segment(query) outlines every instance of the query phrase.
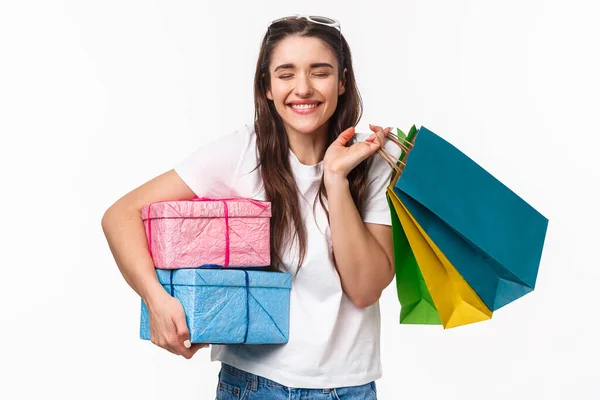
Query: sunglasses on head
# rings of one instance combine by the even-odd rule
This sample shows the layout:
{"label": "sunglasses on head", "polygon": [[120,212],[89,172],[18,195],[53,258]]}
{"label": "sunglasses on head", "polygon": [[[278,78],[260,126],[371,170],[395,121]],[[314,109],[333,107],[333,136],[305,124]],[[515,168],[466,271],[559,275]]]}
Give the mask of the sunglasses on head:
{"label": "sunglasses on head", "polygon": [[277,19],[271,22],[270,26],[274,24],[285,20],[292,19],[305,19],[310,22],[331,27],[336,29],[341,32],[341,27],[340,22],[336,20],[328,17],[319,16],[301,15],[294,15]]}

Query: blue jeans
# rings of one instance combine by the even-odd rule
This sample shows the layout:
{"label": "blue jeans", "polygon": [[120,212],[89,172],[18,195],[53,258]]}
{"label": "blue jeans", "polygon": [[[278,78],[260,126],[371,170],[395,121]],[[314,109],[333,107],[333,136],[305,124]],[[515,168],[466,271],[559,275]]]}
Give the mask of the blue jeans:
{"label": "blue jeans", "polygon": [[376,400],[376,389],[375,382],[371,382],[364,385],[326,389],[310,389],[290,388],[265,378],[243,371],[222,362],[216,396],[216,400],[327,400]]}

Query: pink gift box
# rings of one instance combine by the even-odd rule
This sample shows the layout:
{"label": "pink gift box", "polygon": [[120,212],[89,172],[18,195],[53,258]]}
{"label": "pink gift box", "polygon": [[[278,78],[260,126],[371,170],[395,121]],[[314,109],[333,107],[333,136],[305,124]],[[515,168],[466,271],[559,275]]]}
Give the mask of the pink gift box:
{"label": "pink gift box", "polygon": [[241,198],[219,199],[196,198],[192,200],[158,202],[143,206],[142,215],[150,252],[156,268],[163,269],[195,268],[207,265],[215,265],[223,267],[262,267],[270,265],[270,227],[271,207],[270,203]]}

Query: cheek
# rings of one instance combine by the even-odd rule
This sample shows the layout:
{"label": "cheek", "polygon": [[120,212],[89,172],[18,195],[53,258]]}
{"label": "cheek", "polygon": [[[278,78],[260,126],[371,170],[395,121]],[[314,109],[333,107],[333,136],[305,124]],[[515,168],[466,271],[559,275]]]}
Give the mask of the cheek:
{"label": "cheek", "polygon": [[325,82],[322,82],[322,84],[318,86],[321,93],[330,100],[337,97],[338,89],[338,83],[334,81],[329,81]]}
{"label": "cheek", "polygon": [[335,106],[338,100],[338,92],[337,87],[328,87],[327,90],[322,92],[324,96],[330,104]]}
{"label": "cheek", "polygon": [[288,85],[284,84],[286,82],[276,81],[271,83],[271,92],[274,99],[275,101],[280,100],[280,101],[285,98],[285,97],[289,91]]}

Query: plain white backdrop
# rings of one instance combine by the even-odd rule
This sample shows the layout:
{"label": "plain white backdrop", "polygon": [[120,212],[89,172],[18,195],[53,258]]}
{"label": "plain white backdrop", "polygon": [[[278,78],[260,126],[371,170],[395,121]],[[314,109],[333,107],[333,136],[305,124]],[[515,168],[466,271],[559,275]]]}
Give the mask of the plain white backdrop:
{"label": "plain white backdrop", "polygon": [[491,321],[444,331],[441,327],[398,325],[399,306],[393,282],[381,298],[384,377],[377,382],[380,399],[600,399],[598,288],[600,284],[599,239],[600,172],[597,165],[600,103],[599,10],[594,1],[356,1],[219,1],[25,1],[0,2],[0,183],[2,283],[0,293],[0,396],[4,399],[214,399],[219,364],[210,362],[207,350],[187,361],[138,338],[140,300],[120,276],[99,225],[104,211],[123,194],[168,169],[203,143],[253,121],[253,75],[260,42],[271,19],[298,13],[332,16],[339,19],[351,49],[366,111],[358,127],[366,132],[368,123],[407,129],[413,124],[428,127],[463,150],[551,220],[535,292],[496,312]]}

